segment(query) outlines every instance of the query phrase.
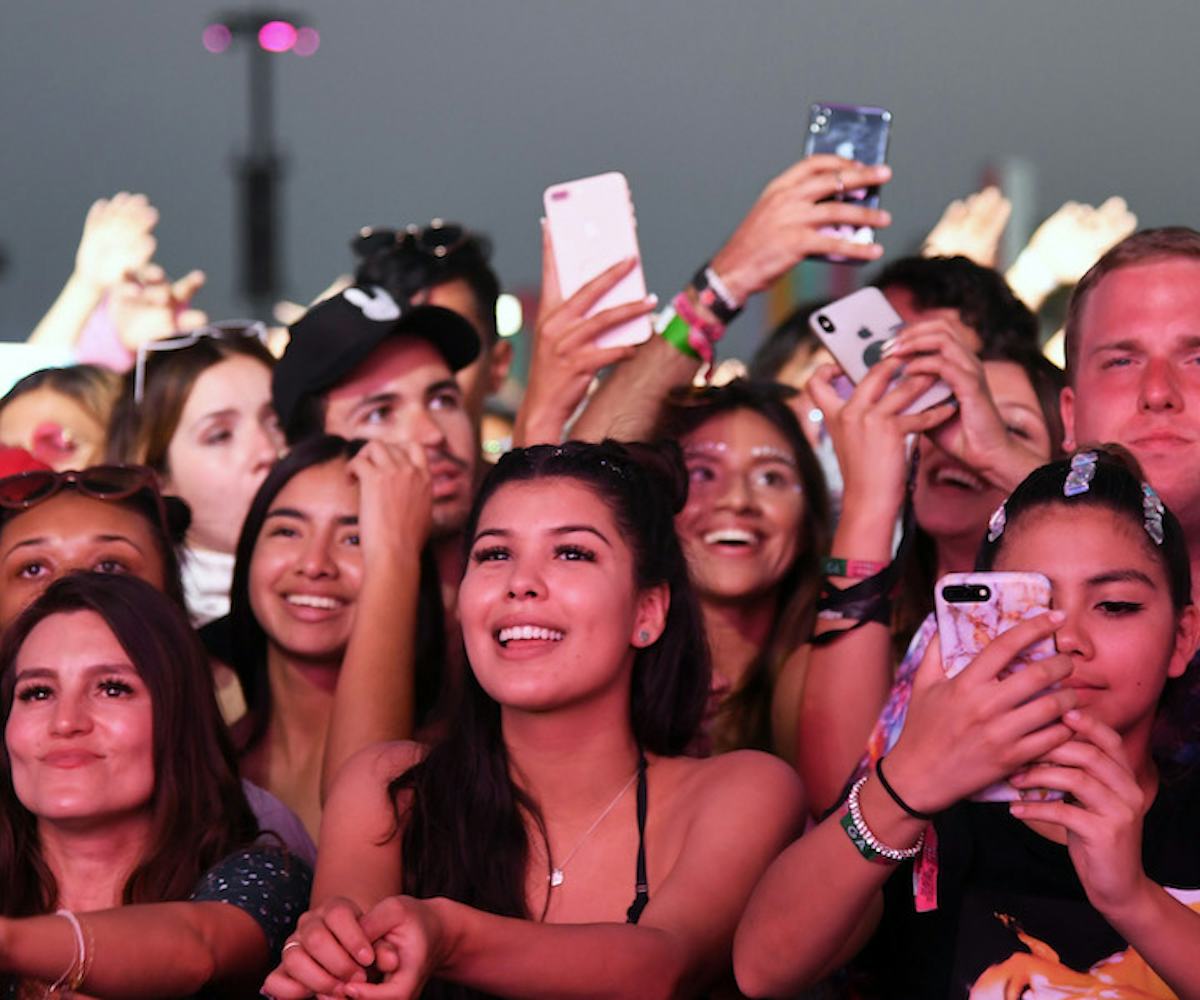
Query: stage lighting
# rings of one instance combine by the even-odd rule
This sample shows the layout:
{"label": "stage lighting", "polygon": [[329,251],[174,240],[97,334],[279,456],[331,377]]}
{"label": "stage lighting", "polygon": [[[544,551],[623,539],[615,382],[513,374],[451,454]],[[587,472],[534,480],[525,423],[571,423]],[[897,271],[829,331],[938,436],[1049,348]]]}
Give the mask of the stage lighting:
{"label": "stage lighting", "polygon": [[297,28],[287,21],[279,20],[271,20],[261,26],[258,32],[258,42],[261,48],[269,52],[280,53],[288,51],[295,45],[297,37]]}
{"label": "stage lighting", "polygon": [[297,32],[296,40],[292,50],[297,56],[306,57],[315,54],[320,44],[320,36],[316,28],[306,27],[300,27]]}
{"label": "stage lighting", "polygon": [[214,54],[220,54],[228,48],[232,41],[232,32],[226,24],[215,23],[207,26],[202,33],[202,42],[207,51]]}

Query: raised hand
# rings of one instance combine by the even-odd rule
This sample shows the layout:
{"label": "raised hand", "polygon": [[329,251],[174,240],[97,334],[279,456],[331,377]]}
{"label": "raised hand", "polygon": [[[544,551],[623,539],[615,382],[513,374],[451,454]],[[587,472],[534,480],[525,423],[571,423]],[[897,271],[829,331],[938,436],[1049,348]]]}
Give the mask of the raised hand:
{"label": "raised hand", "polygon": [[363,548],[364,562],[369,567],[374,559],[392,563],[396,551],[419,552],[427,540],[432,524],[433,492],[427,457],[423,446],[413,442],[400,445],[373,440],[367,442],[348,465],[349,472],[358,481],[360,489],[359,527],[364,543]]}
{"label": "raised hand", "polygon": [[818,255],[836,255],[855,260],[868,261],[878,259],[883,251],[879,244],[861,244],[821,231],[823,227],[844,226],[881,228],[891,224],[891,215],[883,210],[831,199],[841,192],[882,185],[892,177],[888,166],[869,166],[828,154],[817,154],[804,159],[770,182],[722,249],[713,257],[712,268],[719,274],[732,295],[741,303],[807,257]]}
{"label": "raised hand", "polygon": [[598,347],[594,341],[605,331],[650,312],[658,301],[654,297],[609,308],[589,316],[587,312],[637,264],[634,258],[619,262],[597,276],[564,301],[561,293],[548,226],[543,225],[543,256],[542,293],[535,328],[533,351],[527,390],[514,426],[514,444],[518,446],[560,442],[566,423],[584,397],[593,377],[603,368],[634,356],[636,347]]}
{"label": "raised hand", "polygon": [[76,256],[75,277],[100,291],[110,289],[128,273],[144,266],[152,259],[157,244],[152,233],[160,215],[144,195],[119,192],[110,199],[99,199],[89,208]]}
{"label": "raised hand", "polygon": [[1000,239],[1011,213],[1011,203],[996,186],[987,186],[980,191],[950,203],[924,241],[921,254],[926,257],[948,257],[961,255],[982,266],[995,267]]}
{"label": "raised hand", "polygon": [[1070,739],[1074,732],[1061,718],[1077,703],[1074,690],[1050,688],[1072,672],[1070,657],[1061,654],[1034,662],[1000,680],[1000,675],[1023,649],[1052,634],[1066,618],[1061,612],[1052,611],[1024,621],[994,638],[965,669],[951,679],[944,674],[938,643],[932,641],[915,675],[911,702],[901,737],[887,758],[887,776],[903,798],[917,810],[933,814],[1014,773],[1032,761],[1046,756]]}
{"label": "raised hand", "polygon": [[203,271],[195,270],[172,282],[159,265],[150,263],[123,274],[111,291],[109,309],[121,341],[128,350],[135,351],[142,343],[170,336],[177,331],[194,329],[208,323],[207,313],[191,307],[191,300],[206,280]]}
{"label": "raised hand", "polygon": [[1056,287],[1073,285],[1109,249],[1136,229],[1137,219],[1122,198],[1113,196],[1097,207],[1069,200],[1040,225],[1006,276],[1015,293],[1034,310]]}
{"label": "raised hand", "polygon": [[958,405],[957,411],[941,424],[927,432],[937,445],[997,487],[1009,492],[1045,458],[1010,433],[988,387],[983,362],[966,346],[970,339],[967,328],[957,320],[948,316],[936,316],[905,327],[897,336],[889,355],[905,362],[905,372],[907,376],[926,375],[942,379],[950,386]]}

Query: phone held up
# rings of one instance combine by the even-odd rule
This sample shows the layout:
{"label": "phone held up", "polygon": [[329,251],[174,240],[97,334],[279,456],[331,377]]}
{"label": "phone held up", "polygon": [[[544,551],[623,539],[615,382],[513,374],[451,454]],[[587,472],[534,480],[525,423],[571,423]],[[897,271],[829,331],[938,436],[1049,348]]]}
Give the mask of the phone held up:
{"label": "phone held up", "polygon": [[[892,116],[889,111],[879,107],[817,103],[810,106],[804,156],[823,153],[833,154],[871,167],[886,163]],[[874,228],[867,226],[838,225],[822,229],[828,234],[860,244],[868,244],[874,241]],[[844,191],[835,196],[839,200],[872,208],[878,208],[880,199],[878,186]],[[839,263],[849,262],[860,263],[838,255],[827,255],[823,259]]]}
{"label": "phone held up", "polygon": [[[1051,584],[1043,574],[1023,572],[951,573],[939,579],[935,587],[935,605],[939,643],[944,671],[951,677],[963,670],[994,638],[1023,621],[1050,610]],[[1003,802],[1024,799],[1047,800],[1062,797],[1062,793],[1045,789],[1019,790],[1004,780],[972,796],[977,801]],[[1032,663],[1057,654],[1053,637],[1045,637],[1022,651],[1000,676],[1006,676]]]}
{"label": "phone held up", "polygon": [[[632,257],[639,259],[637,265],[589,310],[588,316],[612,307],[646,298],[646,288],[636,232],[636,218],[629,186],[624,175],[617,171],[550,186],[544,193],[544,205],[562,297],[567,299],[589,281],[620,261]],[[596,341],[597,347],[617,347],[643,343],[653,334],[651,316],[640,316],[605,332]]]}
{"label": "phone held up", "polygon": [[[809,319],[810,328],[833,355],[850,380],[857,385],[872,367],[883,359],[883,349],[903,325],[903,320],[878,288],[866,287],[816,310]],[[905,410],[906,414],[920,412],[949,399],[953,390],[940,378]]]}

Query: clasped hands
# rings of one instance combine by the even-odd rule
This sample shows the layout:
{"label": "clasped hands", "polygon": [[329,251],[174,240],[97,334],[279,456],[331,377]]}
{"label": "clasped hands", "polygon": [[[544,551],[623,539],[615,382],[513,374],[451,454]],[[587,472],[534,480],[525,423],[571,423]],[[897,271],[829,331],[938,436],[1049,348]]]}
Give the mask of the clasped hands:
{"label": "clasped hands", "polygon": [[313,997],[344,997],[383,1000],[404,1000],[417,996],[432,972],[442,963],[445,936],[437,901],[403,896],[390,896],[381,900],[365,912],[351,900],[334,896],[301,917],[296,931],[284,946],[281,963],[266,979],[262,993],[277,1000]]}

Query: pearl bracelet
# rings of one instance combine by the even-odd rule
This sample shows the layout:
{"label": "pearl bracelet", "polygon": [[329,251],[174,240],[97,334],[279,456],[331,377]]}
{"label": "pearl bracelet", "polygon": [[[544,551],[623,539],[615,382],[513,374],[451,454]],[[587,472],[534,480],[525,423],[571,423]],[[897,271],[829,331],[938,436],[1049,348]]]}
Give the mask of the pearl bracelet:
{"label": "pearl bracelet", "polygon": [[861,855],[869,861],[880,863],[898,863],[916,858],[921,853],[924,843],[925,835],[923,831],[917,841],[911,848],[900,850],[884,845],[872,832],[862,816],[859,800],[860,791],[869,777],[864,775],[852,787],[847,800],[847,813],[841,821],[841,825]]}

